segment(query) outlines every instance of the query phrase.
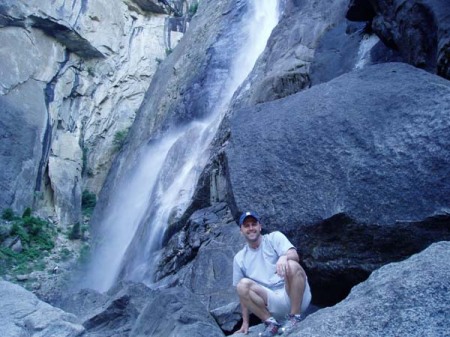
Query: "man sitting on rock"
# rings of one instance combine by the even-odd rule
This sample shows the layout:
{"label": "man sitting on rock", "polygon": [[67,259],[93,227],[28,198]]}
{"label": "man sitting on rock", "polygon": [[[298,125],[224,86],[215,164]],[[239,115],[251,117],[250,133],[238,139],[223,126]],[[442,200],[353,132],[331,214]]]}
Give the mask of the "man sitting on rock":
{"label": "man sitting on rock", "polygon": [[[311,302],[311,293],[305,272],[299,263],[299,257],[294,246],[290,242],[285,235],[277,231],[265,235],[261,234],[262,227],[259,216],[254,211],[243,212],[239,220],[240,231],[248,244],[235,255],[233,265],[233,285],[237,287],[237,292],[239,296],[241,305],[243,322],[241,328],[236,332],[248,334],[249,325],[249,315],[251,311],[265,323],[265,330],[259,336],[268,337],[276,335],[280,329],[284,332],[290,332],[303,318],[301,313],[305,311]],[[279,319],[286,316],[286,321],[282,328]]]}

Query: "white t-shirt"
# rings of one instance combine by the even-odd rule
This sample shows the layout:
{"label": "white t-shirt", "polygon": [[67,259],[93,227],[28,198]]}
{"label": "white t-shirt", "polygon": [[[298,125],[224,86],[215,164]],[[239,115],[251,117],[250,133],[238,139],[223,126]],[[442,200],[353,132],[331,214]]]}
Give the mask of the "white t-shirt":
{"label": "white t-shirt", "polygon": [[295,248],[285,235],[278,231],[276,231],[269,234],[263,235],[261,244],[257,249],[253,249],[247,245],[235,255],[233,263],[233,285],[236,286],[243,277],[249,278],[266,287],[272,289],[278,288],[284,285],[284,279],[276,274],[276,263],[281,255],[285,255],[290,248]]}

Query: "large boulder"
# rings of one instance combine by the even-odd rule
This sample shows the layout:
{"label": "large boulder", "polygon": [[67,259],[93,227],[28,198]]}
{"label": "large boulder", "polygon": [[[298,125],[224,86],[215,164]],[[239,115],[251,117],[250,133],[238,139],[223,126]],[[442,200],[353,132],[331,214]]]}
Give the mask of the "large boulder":
{"label": "large boulder", "polygon": [[313,296],[323,304],[329,305],[344,298],[351,287],[367,278],[371,271],[386,263],[402,259],[422,249],[431,242],[450,238],[448,206],[450,202],[450,187],[447,182],[450,164],[450,142],[448,135],[450,128],[450,83],[440,77],[402,63],[388,63],[366,67],[360,71],[352,72],[283,99],[235,111],[229,120],[230,130],[226,151],[229,179],[233,194],[230,203],[235,203],[233,211],[237,217],[239,210],[254,209],[262,213],[263,228],[283,230],[298,248],[313,282]]}
{"label": "large boulder", "polygon": [[229,172],[234,198],[239,209],[263,209],[263,220],[269,228],[288,228],[295,224],[312,224],[344,212],[361,223],[374,224],[391,224],[404,220],[421,220],[436,213],[446,212],[450,199],[450,186],[445,182],[449,175],[450,141],[447,136],[450,126],[450,82],[405,64],[391,63],[371,66],[361,71],[353,72],[284,99],[236,111],[231,118],[231,135],[227,151]]}
{"label": "large boulder", "polygon": [[73,315],[39,300],[35,295],[19,286],[5,281],[0,281],[0,295],[1,299],[0,306],[0,334],[3,336],[10,336],[23,337],[27,336],[40,337],[48,336],[69,337],[74,337],[84,335],[85,329],[79,323],[77,318]]}

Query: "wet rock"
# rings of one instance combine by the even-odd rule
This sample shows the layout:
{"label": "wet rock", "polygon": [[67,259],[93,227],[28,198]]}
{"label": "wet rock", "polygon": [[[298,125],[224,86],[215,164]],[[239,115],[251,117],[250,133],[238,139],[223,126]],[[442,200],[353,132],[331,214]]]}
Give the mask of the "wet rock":
{"label": "wet rock", "polygon": [[405,61],[413,65],[437,74],[450,80],[449,64],[450,54],[450,39],[448,14],[450,10],[450,4],[444,0],[408,1],[391,1],[379,0],[370,2],[354,0],[350,4],[347,16],[350,20],[361,21],[369,21],[373,30],[388,47],[399,51]]}
{"label": "wet rock", "polygon": [[330,1],[285,1],[287,4],[280,18],[279,24],[275,28],[264,52],[260,57],[252,72],[244,85],[242,85],[233,104],[236,107],[244,107],[285,97],[310,87],[311,83],[310,73],[316,50],[322,37],[326,32],[344,21],[347,8],[347,1]]}

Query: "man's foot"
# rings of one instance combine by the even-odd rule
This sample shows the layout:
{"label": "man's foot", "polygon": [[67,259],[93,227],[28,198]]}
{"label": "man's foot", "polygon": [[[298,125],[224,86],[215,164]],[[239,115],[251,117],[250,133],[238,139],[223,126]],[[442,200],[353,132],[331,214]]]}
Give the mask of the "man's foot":
{"label": "man's foot", "polygon": [[294,314],[289,314],[287,315],[286,316],[286,321],[280,329],[281,333],[286,334],[294,330],[298,325],[304,318],[305,317],[299,314],[292,315]]}
{"label": "man's foot", "polygon": [[269,319],[264,322],[265,326],[265,330],[261,333],[258,335],[261,337],[270,337],[274,336],[278,334],[278,331],[281,326],[277,321],[272,319]]}

